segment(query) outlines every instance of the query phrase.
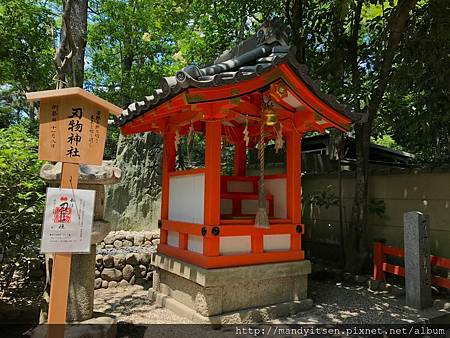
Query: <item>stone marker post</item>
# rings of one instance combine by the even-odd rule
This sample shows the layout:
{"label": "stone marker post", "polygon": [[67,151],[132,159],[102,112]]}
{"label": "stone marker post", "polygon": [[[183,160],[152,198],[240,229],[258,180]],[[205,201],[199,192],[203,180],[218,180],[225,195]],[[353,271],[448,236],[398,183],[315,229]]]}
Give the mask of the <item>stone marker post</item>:
{"label": "stone marker post", "polygon": [[430,245],[429,243],[430,223],[430,216],[416,211],[404,213],[404,225],[405,275],[406,297],[406,305],[420,310],[432,306],[431,287]]}

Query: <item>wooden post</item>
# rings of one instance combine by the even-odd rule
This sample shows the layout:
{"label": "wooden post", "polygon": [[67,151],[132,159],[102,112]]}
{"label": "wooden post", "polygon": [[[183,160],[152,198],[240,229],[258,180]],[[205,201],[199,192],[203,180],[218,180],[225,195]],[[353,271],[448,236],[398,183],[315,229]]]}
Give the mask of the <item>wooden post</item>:
{"label": "wooden post", "polygon": [[300,156],[301,148],[301,136],[295,131],[290,131],[287,133],[286,156],[287,188],[287,214],[292,223],[301,223],[301,154]]}
{"label": "wooden post", "polygon": [[[170,180],[169,173],[175,170],[176,151],[174,142],[175,140],[174,133],[169,133],[164,136],[163,150],[162,177],[162,185],[161,208],[161,220],[168,220],[169,210],[169,186]],[[166,229],[161,229],[160,240],[162,244],[167,244],[167,236],[168,234]]]}
{"label": "wooden post", "polygon": [[375,242],[373,246],[373,262],[374,266],[373,277],[374,280],[382,281],[385,280],[385,275],[382,267],[384,260],[385,262],[385,257],[383,249],[384,245],[382,242]]}
{"label": "wooden post", "polygon": [[[221,160],[221,121],[206,121],[206,138],[205,161],[205,179],[204,212],[204,224],[210,226],[220,226],[220,200]],[[206,256],[219,256],[219,236],[214,236],[209,233],[204,237],[203,248],[203,254]]]}
{"label": "wooden post", "polygon": [[[72,254],[68,253],[55,253],[53,260],[52,274],[49,305],[48,320],[49,327],[48,336],[50,338],[64,338],[64,325],[66,321],[67,304],[68,298],[70,273],[71,269],[71,262]],[[61,188],[76,189],[78,184],[79,170],[79,164],[71,163],[62,163],[61,184]],[[51,325],[53,324],[60,324],[58,325]]]}
{"label": "wooden post", "polygon": [[[286,157],[287,188],[287,215],[295,227],[301,223],[301,136],[294,130],[287,132]],[[301,250],[301,240],[291,240],[291,250]]]}

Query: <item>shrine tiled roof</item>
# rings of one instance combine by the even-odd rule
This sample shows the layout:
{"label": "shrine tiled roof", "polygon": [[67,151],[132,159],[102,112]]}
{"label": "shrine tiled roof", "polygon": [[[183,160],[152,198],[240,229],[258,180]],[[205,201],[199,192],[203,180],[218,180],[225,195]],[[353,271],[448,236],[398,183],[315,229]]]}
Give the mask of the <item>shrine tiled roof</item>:
{"label": "shrine tiled roof", "polygon": [[160,82],[160,88],[153,91],[151,95],[147,96],[141,101],[132,103],[123,111],[119,117],[114,117],[115,125],[122,126],[139,116],[176,96],[181,92],[189,88],[209,88],[223,86],[248,80],[256,77],[284,63],[288,64],[315,95],[335,110],[354,121],[359,120],[360,116],[356,114],[347,106],[339,103],[334,96],[321,92],[318,85],[307,75],[307,67],[299,63],[295,58],[296,48],[287,44],[287,32],[277,23],[271,22],[262,25],[256,35],[242,42],[230,51],[226,51],[210,65],[202,68],[195,65],[190,65],[177,72],[175,76],[163,77]]}

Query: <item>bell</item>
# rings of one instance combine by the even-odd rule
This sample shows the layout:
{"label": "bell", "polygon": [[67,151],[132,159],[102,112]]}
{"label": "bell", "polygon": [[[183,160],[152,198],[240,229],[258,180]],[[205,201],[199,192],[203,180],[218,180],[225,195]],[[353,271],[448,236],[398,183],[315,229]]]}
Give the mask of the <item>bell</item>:
{"label": "bell", "polygon": [[278,121],[277,115],[275,111],[269,108],[268,108],[264,110],[265,123],[267,126],[271,126],[275,125]]}

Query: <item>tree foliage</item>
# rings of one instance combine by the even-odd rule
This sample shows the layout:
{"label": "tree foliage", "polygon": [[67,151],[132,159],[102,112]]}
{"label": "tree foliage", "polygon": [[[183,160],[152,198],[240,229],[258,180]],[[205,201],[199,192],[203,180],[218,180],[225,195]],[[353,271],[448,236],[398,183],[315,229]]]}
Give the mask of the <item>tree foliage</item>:
{"label": "tree foliage", "polygon": [[24,123],[0,130],[0,245],[6,257],[14,257],[18,258],[22,255],[33,253],[36,249],[36,243],[40,234],[42,218],[42,211],[44,196],[44,184],[38,175],[42,163],[37,160],[37,138],[30,134],[28,126]]}

